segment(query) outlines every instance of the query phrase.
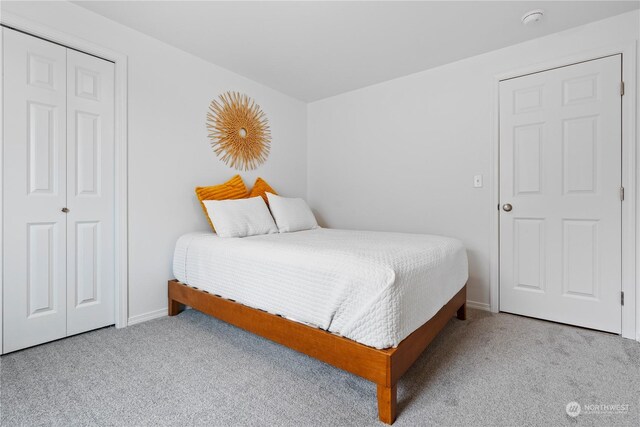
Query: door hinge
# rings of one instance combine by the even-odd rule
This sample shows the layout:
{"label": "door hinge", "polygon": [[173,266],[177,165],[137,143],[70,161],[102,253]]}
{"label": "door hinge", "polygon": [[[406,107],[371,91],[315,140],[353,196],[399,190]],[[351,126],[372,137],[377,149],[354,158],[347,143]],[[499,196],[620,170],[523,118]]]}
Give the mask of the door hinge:
{"label": "door hinge", "polygon": [[625,195],[624,187],[620,187],[620,200],[623,201],[624,201]]}
{"label": "door hinge", "polygon": [[621,305],[624,306],[624,293],[622,290],[621,295]]}
{"label": "door hinge", "polygon": [[620,84],[620,96],[624,96],[625,90],[625,85],[624,81],[621,81]]}

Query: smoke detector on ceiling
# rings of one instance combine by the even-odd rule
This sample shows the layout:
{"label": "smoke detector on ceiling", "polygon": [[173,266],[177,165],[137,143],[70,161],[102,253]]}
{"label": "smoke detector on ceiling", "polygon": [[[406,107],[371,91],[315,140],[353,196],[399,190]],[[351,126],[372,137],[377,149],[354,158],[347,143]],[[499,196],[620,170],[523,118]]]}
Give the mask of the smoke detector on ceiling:
{"label": "smoke detector on ceiling", "polygon": [[530,11],[523,15],[521,19],[523,24],[526,25],[530,25],[540,21],[542,18],[544,14],[544,10],[540,9],[536,9]]}

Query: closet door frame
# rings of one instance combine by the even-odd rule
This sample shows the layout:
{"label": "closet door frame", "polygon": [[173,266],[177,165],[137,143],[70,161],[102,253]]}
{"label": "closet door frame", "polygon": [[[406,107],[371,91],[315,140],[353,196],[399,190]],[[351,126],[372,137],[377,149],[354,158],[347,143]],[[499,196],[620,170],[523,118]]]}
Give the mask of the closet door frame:
{"label": "closet door frame", "polygon": [[[108,60],[115,64],[114,125],[115,160],[115,268],[115,328],[122,328],[127,326],[128,318],[128,251],[127,184],[128,178],[127,163],[127,56],[123,54],[95,44],[71,35],[32,21],[11,13],[3,12],[0,21],[1,25],[89,54]],[[0,355],[2,351],[2,295],[0,291]],[[3,174],[2,162],[0,158],[0,190],[3,184],[2,179]],[[3,147],[3,141],[4,129],[0,129],[0,147]],[[3,215],[2,197],[0,197],[0,223]],[[3,70],[3,58],[0,54],[0,70]],[[3,99],[2,85],[0,83],[0,101]],[[0,117],[3,117],[2,102],[0,102]],[[2,258],[2,246],[0,243],[0,261]],[[0,44],[4,42],[0,30]],[[2,266],[0,262],[0,277],[2,277]]]}
{"label": "closet door frame", "polygon": [[523,68],[494,75],[492,103],[492,131],[490,169],[490,179],[491,203],[488,207],[491,213],[490,230],[490,257],[489,264],[490,304],[487,308],[492,312],[499,312],[499,230],[500,212],[497,208],[500,201],[499,186],[499,89],[500,81],[617,54],[622,54],[622,79],[624,83],[624,94],[621,98],[622,110],[622,185],[624,189],[624,200],[622,204],[622,290],[624,294],[624,304],[622,304],[622,337],[640,342],[640,208],[636,205],[640,186],[640,174],[636,171],[640,163],[640,133],[636,132],[637,116],[636,98],[637,88],[638,41],[630,40],[579,52],[556,59],[527,66]]}

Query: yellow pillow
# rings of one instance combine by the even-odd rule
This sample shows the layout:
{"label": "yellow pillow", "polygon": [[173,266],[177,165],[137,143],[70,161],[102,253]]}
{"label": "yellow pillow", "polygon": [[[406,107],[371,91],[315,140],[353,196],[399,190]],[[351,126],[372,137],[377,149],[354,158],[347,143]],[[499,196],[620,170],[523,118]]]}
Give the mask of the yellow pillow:
{"label": "yellow pillow", "polygon": [[266,194],[268,192],[277,195],[275,191],[266,181],[259,177],[258,177],[255,182],[253,187],[248,197],[254,197],[261,196],[268,205],[268,200]]}
{"label": "yellow pillow", "polygon": [[205,206],[202,200],[216,200],[239,199],[246,198],[248,191],[242,179],[238,174],[223,184],[205,187],[196,187],[195,192],[199,200],[206,217],[214,232],[216,231],[210,219]]}

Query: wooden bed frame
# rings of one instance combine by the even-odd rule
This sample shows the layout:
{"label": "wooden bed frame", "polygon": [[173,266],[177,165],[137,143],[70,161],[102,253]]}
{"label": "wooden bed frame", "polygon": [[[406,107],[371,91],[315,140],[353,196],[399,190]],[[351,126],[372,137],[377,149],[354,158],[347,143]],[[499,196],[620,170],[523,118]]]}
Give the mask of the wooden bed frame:
{"label": "wooden bed frame", "polygon": [[168,283],[168,315],[173,316],[178,314],[187,306],[307,355],[376,383],[379,420],[391,425],[396,418],[397,400],[397,381],[410,367],[454,315],[462,320],[466,320],[466,285],[432,318],[401,342],[397,347],[382,350],[363,345],[355,341],[335,335],[324,330],[316,328],[234,302],[187,285],[172,279]]}

